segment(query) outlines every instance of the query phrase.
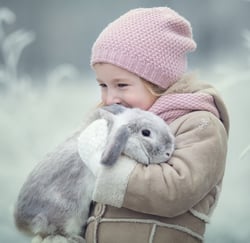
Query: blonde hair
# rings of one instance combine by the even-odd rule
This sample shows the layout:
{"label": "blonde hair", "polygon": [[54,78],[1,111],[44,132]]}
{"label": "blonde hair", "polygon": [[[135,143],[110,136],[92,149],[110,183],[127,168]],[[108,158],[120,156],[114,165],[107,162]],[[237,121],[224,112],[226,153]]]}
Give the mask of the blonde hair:
{"label": "blonde hair", "polygon": [[142,78],[141,79],[142,81],[147,90],[154,96],[159,97],[163,95],[164,95],[167,90],[168,89],[165,89],[161,87],[159,87],[159,86],[148,81]]}
{"label": "blonde hair", "polygon": [[[147,90],[153,95],[158,98],[164,95],[172,93],[178,93],[183,92],[183,88],[182,90],[176,90],[174,84],[166,89],[163,88],[142,78],[141,79],[142,81]],[[193,80],[197,80],[197,73],[193,72],[189,73],[186,73],[178,80],[175,82],[183,82],[188,83]]]}

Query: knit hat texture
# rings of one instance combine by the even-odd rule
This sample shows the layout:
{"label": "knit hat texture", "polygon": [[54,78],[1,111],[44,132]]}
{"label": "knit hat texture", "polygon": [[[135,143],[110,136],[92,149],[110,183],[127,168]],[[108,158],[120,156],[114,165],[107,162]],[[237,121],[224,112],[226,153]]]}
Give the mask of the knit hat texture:
{"label": "knit hat texture", "polygon": [[102,31],[92,47],[91,66],[97,63],[109,63],[118,66],[139,76],[163,88],[167,88],[179,79],[186,72],[187,66],[187,53],[195,50],[196,44],[192,37],[192,28],[188,21],[173,10],[167,7],[156,7],[154,8],[140,8],[131,10],[126,13],[111,23]]}

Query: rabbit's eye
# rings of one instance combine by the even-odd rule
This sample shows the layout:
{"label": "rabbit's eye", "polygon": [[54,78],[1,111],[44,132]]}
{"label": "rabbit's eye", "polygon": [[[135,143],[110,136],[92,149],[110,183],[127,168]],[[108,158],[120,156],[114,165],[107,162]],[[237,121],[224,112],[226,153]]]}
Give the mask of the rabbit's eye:
{"label": "rabbit's eye", "polygon": [[143,129],[141,132],[143,136],[148,137],[149,137],[151,133],[150,130],[146,129]]}

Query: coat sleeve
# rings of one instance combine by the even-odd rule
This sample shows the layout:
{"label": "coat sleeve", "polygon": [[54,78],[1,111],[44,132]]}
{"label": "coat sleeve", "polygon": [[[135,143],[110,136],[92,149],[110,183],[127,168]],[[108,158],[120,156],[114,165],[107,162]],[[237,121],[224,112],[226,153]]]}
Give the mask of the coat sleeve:
{"label": "coat sleeve", "polygon": [[176,139],[176,148],[174,154],[168,163],[154,164],[147,166],[138,163],[126,157],[122,156],[114,167],[108,168],[104,168],[99,175],[96,182],[93,199],[99,202],[108,204],[118,207],[124,207],[141,212],[169,217],[173,217],[181,214],[191,208],[207,195],[212,188],[221,181],[224,173],[227,148],[227,134],[221,121],[208,112],[194,112],[185,116],[186,118],[180,123],[173,128]]}

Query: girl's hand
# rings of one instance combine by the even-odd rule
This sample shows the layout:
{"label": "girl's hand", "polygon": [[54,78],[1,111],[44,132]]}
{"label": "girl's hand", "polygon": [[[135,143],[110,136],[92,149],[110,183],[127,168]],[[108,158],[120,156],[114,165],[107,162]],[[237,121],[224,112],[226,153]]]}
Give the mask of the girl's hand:
{"label": "girl's hand", "polygon": [[106,166],[101,164],[101,159],[106,146],[108,134],[108,129],[107,120],[103,119],[98,119],[91,123],[80,135],[78,139],[78,152],[82,160],[93,174],[96,178],[92,198],[92,200],[102,203],[117,207],[122,207],[126,190],[127,188],[129,177],[132,171],[135,167],[137,163],[133,160],[125,156],[120,156],[116,163],[112,166]]}
{"label": "girl's hand", "polygon": [[82,160],[85,164],[92,172],[96,177],[99,171],[102,166],[100,163],[102,154],[107,141],[108,131],[107,121],[104,119],[98,119],[85,128],[83,132],[80,135],[78,139],[78,151],[80,156]]}

